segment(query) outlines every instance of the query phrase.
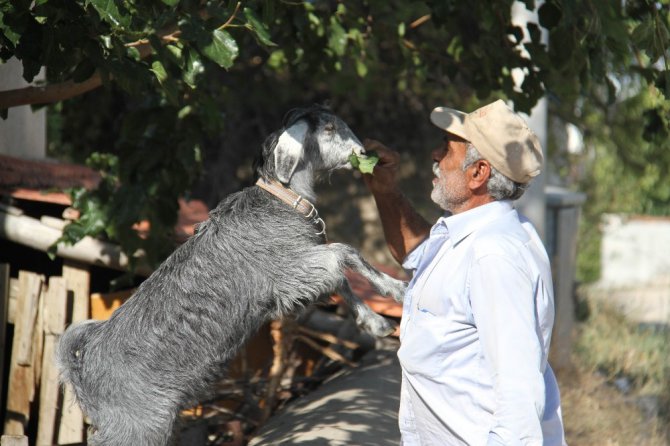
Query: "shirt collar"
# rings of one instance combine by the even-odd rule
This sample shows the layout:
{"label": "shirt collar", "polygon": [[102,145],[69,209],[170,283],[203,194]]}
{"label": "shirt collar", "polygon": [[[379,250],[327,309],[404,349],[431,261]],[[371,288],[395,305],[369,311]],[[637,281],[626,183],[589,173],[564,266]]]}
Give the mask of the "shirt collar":
{"label": "shirt collar", "polygon": [[492,221],[513,210],[512,202],[508,200],[501,200],[488,203],[458,214],[453,215],[449,213],[438,219],[430,234],[446,231],[449,235],[453,247],[473,232],[485,226]]}

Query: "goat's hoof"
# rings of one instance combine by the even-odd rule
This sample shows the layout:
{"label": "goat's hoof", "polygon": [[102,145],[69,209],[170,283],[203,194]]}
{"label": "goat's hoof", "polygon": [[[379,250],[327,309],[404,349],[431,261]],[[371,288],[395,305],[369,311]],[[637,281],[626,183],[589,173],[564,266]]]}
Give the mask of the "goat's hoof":
{"label": "goat's hoof", "polygon": [[358,325],[365,331],[376,337],[385,337],[391,335],[395,331],[395,327],[385,318],[379,315],[375,314],[375,318],[369,318],[363,321],[359,321]]}

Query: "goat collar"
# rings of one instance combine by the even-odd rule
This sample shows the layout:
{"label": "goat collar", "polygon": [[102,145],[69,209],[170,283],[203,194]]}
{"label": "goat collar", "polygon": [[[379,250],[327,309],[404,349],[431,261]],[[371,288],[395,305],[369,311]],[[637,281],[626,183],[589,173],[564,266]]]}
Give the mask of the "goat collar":
{"label": "goat collar", "polygon": [[316,234],[326,237],[326,226],[324,221],[319,216],[318,212],[313,204],[309,201],[289,188],[286,187],[277,180],[267,180],[261,177],[256,183],[257,186],[273,195],[290,206],[321,230]]}

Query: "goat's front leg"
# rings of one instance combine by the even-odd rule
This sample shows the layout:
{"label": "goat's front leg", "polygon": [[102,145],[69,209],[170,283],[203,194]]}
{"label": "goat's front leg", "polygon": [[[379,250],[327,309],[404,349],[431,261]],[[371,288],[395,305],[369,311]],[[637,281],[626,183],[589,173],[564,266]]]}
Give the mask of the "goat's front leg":
{"label": "goat's front leg", "polygon": [[405,283],[378,271],[367,263],[356,249],[340,242],[327,245],[318,245],[309,250],[306,258],[298,262],[301,266],[296,275],[302,278],[298,281],[303,284],[309,284],[313,296],[326,295],[336,292],[341,295],[354,314],[358,326],[376,336],[386,336],[393,332],[393,327],[384,317],[374,312],[358,297],[354,294],[344,274],[344,270],[348,268],[360,273],[366,278],[380,294],[392,296],[396,301],[402,301],[405,290]]}
{"label": "goat's front leg", "polygon": [[349,245],[338,243],[333,243],[327,246],[338,252],[341,262],[354,271],[359,273],[364,276],[377,291],[380,295],[391,296],[396,302],[403,302],[407,285],[404,281],[398,280],[378,270],[370,265],[361,255],[359,251]]}

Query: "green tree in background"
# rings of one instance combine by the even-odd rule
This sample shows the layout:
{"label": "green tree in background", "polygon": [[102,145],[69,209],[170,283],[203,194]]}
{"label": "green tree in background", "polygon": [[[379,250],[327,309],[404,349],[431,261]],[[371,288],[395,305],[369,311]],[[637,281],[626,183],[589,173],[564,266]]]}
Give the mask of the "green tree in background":
{"label": "green tree in background", "polygon": [[655,86],[640,81],[626,86],[625,82],[631,82],[630,76],[624,76],[620,79],[618,99],[603,107],[594,101],[585,102],[581,108],[580,125],[585,134],[586,149],[582,154],[564,159],[566,183],[577,185],[588,193],[589,199],[585,204],[580,236],[580,249],[578,253],[578,279],[587,282],[598,280],[600,273],[599,260],[600,250],[600,218],[603,213],[612,212],[632,214],[661,215],[670,215],[670,183],[665,173],[670,165],[670,142],[667,131],[670,103],[658,91]]}
{"label": "green tree in background", "polygon": [[[667,58],[670,20],[670,1],[550,0],[538,6],[538,23],[514,25],[511,0],[475,1],[325,1],[91,0],[0,0],[0,59],[16,57],[23,62],[25,80],[31,81],[42,66],[47,68],[47,84],[40,88],[0,92],[0,109],[4,115],[19,104],[51,104],[51,152],[99,169],[105,178],[96,191],[73,190],[74,204],[83,211],[81,220],[68,226],[64,237],[71,242],[85,235],[105,236],[120,242],[128,254],[143,250],[155,264],[171,251],[170,235],[176,219],[177,198],[189,193],[205,196],[210,204],[245,183],[239,167],[248,165],[263,137],[275,128],[288,108],[326,100],[362,134],[376,136],[407,150],[421,143],[427,107],[446,102],[465,109],[497,97],[510,99],[517,110],[528,112],[542,96],[548,97],[552,113],[583,130],[591,158],[571,160],[584,166],[597,157],[587,175],[563,177],[581,181],[591,196],[584,214],[591,219],[625,200],[637,212],[665,212],[670,181],[662,173],[670,171],[668,148],[670,77]],[[632,179],[626,197],[607,202],[607,196],[623,177]],[[132,230],[132,224],[145,218],[151,223],[151,234],[143,240]],[[515,86],[514,70],[524,72],[523,84]],[[521,2],[530,10],[536,7],[534,0]],[[602,170],[607,163],[616,173]]]}

